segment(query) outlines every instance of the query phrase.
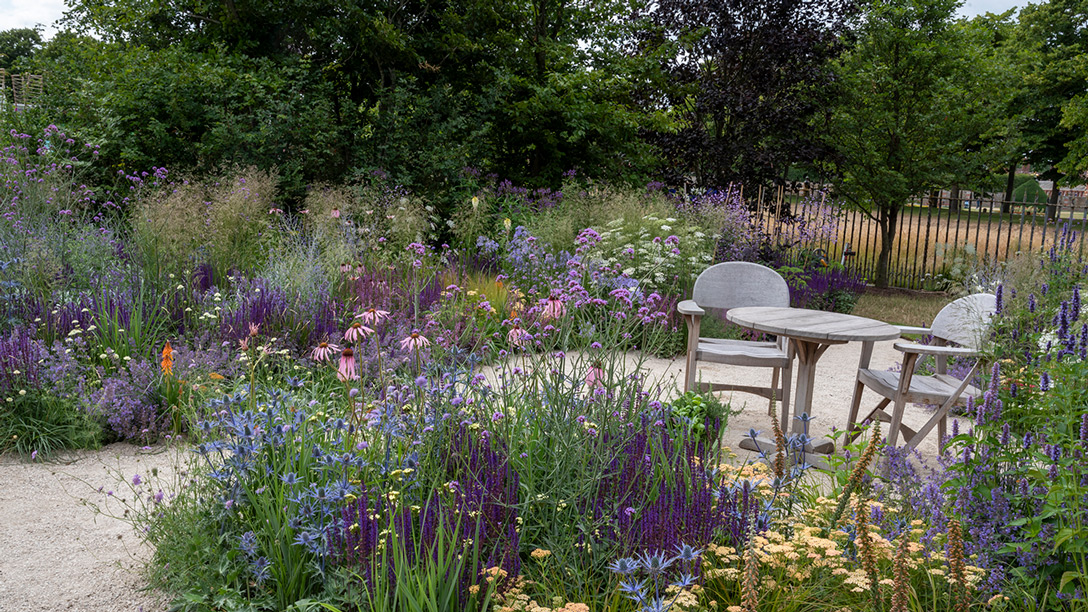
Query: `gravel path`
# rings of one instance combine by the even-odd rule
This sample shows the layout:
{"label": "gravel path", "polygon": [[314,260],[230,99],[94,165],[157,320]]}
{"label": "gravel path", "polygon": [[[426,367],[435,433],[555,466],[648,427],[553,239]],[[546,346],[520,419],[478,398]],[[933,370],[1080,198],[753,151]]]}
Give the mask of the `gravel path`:
{"label": "gravel path", "polygon": [[[171,470],[177,453],[160,446],[145,451],[128,444],[114,444],[95,452],[68,453],[51,463],[28,463],[13,455],[0,456],[0,612],[25,612],[71,610],[90,612],[165,610],[161,595],[147,590],[142,571],[148,554],[129,523],[97,513],[90,504],[103,502],[104,494],[97,491],[100,486],[105,491],[114,490],[118,498],[132,495],[128,483],[134,474],[148,474],[153,467],[163,471]],[[123,512],[119,504],[110,504],[108,511]]]}
{"label": "gravel path", "polygon": [[[133,474],[149,474],[154,467],[164,474],[176,466],[178,452],[162,446],[142,450],[127,444],[114,444],[96,452],[71,453],[52,463],[28,463],[13,455],[0,456],[0,612],[22,612],[76,610],[83,612],[154,611],[167,609],[162,595],[148,590],[142,570],[149,553],[128,523],[96,512],[91,504],[101,504],[106,497],[96,489],[114,490],[118,498],[132,495],[130,485]],[[831,347],[818,364],[813,411],[813,435],[826,435],[832,426],[844,428],[861,345],[855,343]],[[736,447],[748,427],[770,431],[765,399],[738,393],[730,399],[734,409],[744,409],[731,418],[725,439],[745,459],[753,455]],[[770,370],[732,367],[711,364],[703,367],[704,379],[722,378],[742,383],[769,384]],[[650,377],[668,387],[682,379],[684,360],[648,359],[646,365]],[[900,362],[901,356],[889,342],[877,343],[872,362],[874,368],[888,368]],[[928,412],[910,405],[904,422],[916,426],[928,419]],[[930,435],[919,447],[923,455],[932,456],[936,453],[935,435]],[[124,510],[115,501],[106,508],[115,514]],[[878,398],[868,391],[865,406],[871,406]]]}

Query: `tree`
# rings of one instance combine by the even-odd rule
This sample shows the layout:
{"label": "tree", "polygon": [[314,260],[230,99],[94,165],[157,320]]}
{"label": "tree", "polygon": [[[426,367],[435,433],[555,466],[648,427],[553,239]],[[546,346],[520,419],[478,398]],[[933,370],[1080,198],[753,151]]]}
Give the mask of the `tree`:
{"label": "tree", "polygon": [[875,281],[878,286],[887,286],[889,262],[901,210],[910,198],[955,180],[952,170],[961,165],[966,145],[978,139],[991,123],[994,111],[985,90],[994,81],[981,57],[979,41],[972,37],[969,29],[954,26],[952,15],[958,3],[954,0],[874,0],[869,3],[860,24],[856,41],[837,64],[840,99],[828,118],[828,143],[835,151],[834,161],[827,167],[837,176],[837,194],[875,220],[880,228],[881,242]]}
{"label": "tree", "polygon": [[840,36],[846,29],[851,3],[840,0],[799,1],[795,0],[716,0],[696,3],[688,0],[663,0],[652,4],[634,40],[632,53],[653,60],[657,69],[647,75],[640,96],[645,112],[661,114],[665,120],[646,134],[649,141],[660,148],[668,164],[666,171],[674,182],[693,180],[700,185],[725,185],[731,182],[752,183],[781,182],[792,164],[812,162],[823,157],[826,151],[814,130],[812,119],[828,105],[833,77],[830,61],[841,51]]}
{"label": "tree", "polygon": [[1013,43],[1023,69],[1023,91],[1016,101],[1019,111],[1024,117],[1025,159],[1042,171],[1038,178],[1055,181],[1047,216],[1052,217],[1056,211],[1059,181],[1088,169],[1088,149],[1084,136],[1088,123],[1088,117],[1080,110],[1088,97],[1088,64],[1084,61],[1088,54],[1088,0],[1052,0],[1039,4],[1030,4],[1022,9],[1019,16],[1018,36]]}
{"label": "tree", "polygon": [[0,31],[0,68],[9,72],[17,70],[22,60],[29,59],[42,45],[41,33],[39,28],[18,28]]}
{"label": "tree", "polygon": [[[614,52],[626,23],[618,18],[625,0],[574,2],[567,0],[467,0],[405,1],[261,0],[146,2],[139,0],[74,0],[66,24],[99,36],[111,51],[135,58],[132,63],[108,61],[116,70],[94,72],[109,96],[100,104],[103,127],[144,149],[130,151],[130,158],[148,157],[160,143],[184,165],[209,166],[241,156],[271,161],[284,158],[284,148],[315,156],[298,175],[300,181],[330,180],[320,174],[331,169],[339,178],[377,167],[388,170],[394,179],[427,194],[446,192],[466,166],[475,166],[526,183],[557,185],[564,171],[576,167],[589,176],[615,178],[631,172],[630,161],[645,158],[647,148],[637,140],[638,115],[628,108],[625,57]],[[167,123],[165,117],[177,117],[180,128],[155,139],[125,137],[125,125],[145,134],[148,127]],[[316,115],[312,133],[289,128],[290,142],[273,127]],[[208,114],[218,118],[232,129],[206,129]],[[141,82],[152,78],[178,84],[176,88]],[[211,134],[218,140],[217,146],[203,146]],[[235,132],[250,139],[229,143]],[[252,83],[254,95],[245,96],[245,83]],[[241,80],[236,89],[227,74]]]}

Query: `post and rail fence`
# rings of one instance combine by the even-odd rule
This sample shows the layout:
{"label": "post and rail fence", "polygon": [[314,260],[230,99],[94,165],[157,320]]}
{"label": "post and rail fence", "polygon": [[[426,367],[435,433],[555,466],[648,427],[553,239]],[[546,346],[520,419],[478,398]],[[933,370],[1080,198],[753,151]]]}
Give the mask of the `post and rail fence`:
{"label": "post and rail fence", "polygon": [[[1088,201],[1083,197],[1062,197],[1057,206],[976,196],[967,198],[925,196],[914,199],[901,209],[889,259],[888,286],[909,289],[941,289],[941,279],[955,265],[964,263],[983,269],[1008,260],[1019,253],[1045,250],[1056,244],[1066,227],[1075,233],[1073,245],[1082,256],[1086,248],[1085,234],[1088,229]],[[834,210],[837,226],[806,246],[821,250],[828,261],[838,262],[872,282],[876,275],[881,245],[880,225],[857,208],[842,207]],[[804,217],[828,213],[815,206],[800,206],[805,200],[832,206],[830,199],[816,189],[778,187],[745,194],[757,224],[765,229],[772,240],[782,233],[783,219],[815,221]]]}

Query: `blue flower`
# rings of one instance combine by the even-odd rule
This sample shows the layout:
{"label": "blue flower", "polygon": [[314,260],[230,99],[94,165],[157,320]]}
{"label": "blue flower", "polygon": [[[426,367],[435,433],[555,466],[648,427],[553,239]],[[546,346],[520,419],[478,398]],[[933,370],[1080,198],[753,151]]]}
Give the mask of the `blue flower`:
{"label": "blue flower", "polygon": [[627,575],[632,573],[638,569],[639,565],[637,560],[629,557],[625,557],[617,560],[608,566],[608,569],[613,572],[623,575]]}

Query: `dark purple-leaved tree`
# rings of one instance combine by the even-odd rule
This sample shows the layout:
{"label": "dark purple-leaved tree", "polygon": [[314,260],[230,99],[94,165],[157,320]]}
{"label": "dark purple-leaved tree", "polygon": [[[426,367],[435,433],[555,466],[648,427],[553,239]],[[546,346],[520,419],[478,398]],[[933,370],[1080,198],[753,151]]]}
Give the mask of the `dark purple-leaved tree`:
{"label": "dark purple-leaved tree", "polygon": [[754,185],[782,182],[791,165],[808,163],[823,158],[825,150],[814,133],[817,117],[826,104],[833,76],[829,63],[840,53],[840,36],[847,31],[853,8],[848,0],[661,0],[637,15],[642,24],[631,44],[631,54],[650,60],[638,98],[642,107],[659,118],[654,128],[644,131],[645,137],[660,149],[670,181],[697,186],[722,186],[732,182]]}

